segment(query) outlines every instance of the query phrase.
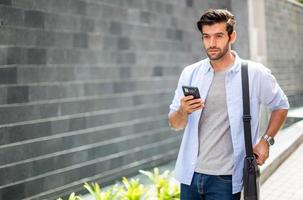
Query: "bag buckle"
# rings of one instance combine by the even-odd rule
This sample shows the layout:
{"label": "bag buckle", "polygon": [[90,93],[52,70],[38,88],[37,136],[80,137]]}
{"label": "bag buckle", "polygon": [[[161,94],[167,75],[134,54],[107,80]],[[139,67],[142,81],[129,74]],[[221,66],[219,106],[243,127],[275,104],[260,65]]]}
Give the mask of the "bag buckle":
{"label": "bag buckle", "polygon": [[246,158],[248,161],[248,165],[249,163],[248,168],[249,172],[254,173],[255,169],[254,163],[253,162],[255,158],[252,156],[250,156]]}
{"label": "bag buckle", "polygon": [[249,122],[251,119],[251,115],[243,115],[243,121],[245,122]]}

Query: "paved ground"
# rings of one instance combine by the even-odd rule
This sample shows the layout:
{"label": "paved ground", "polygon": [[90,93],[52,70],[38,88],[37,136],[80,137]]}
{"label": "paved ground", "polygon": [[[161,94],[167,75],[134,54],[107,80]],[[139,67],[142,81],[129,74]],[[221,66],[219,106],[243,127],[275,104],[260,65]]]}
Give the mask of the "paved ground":
{"label": "paved ground", "polygon": [[272,174],[262,186],[261,189],[261,199],[264,200],[303,200],[303,143],[298,148],[277,170],[274,174]]}

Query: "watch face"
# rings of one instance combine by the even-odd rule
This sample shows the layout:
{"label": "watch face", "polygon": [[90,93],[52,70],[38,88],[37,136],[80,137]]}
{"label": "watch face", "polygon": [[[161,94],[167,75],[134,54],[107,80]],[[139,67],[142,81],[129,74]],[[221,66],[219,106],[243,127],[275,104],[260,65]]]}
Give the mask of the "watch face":
{"label": "watch face", "polygon": [[272,138],[268,140],[269,144],[272,145],[273,145],[275,141],[274,140],[273,138]]}

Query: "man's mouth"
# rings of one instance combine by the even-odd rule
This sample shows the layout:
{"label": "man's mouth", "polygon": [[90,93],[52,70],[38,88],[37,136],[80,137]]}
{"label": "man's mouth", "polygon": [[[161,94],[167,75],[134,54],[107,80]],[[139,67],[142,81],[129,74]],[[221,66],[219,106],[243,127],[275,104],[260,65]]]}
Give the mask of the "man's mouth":
{"label": "man's mouth", "polygon": [[208,52],[211,53],[215,53],[219,51],[219,49],[209,49]]}

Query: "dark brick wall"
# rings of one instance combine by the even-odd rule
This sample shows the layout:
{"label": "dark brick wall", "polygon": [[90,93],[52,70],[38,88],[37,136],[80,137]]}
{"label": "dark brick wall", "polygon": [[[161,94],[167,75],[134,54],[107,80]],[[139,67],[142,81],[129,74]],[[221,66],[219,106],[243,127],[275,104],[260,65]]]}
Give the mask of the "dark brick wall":
{"label": "dark brick wall", "polygon": [[0,143],[0,199],[11,200],[24,198],[29,199],[55,198],[80,189],[85,181],[99,181],[103,185],[109,184],[122,176],[131,174],[142,168],[150,168],[175,158],[178,150],[181,135],[172,133],[167,124],[167,112],[179,74],[183,67],[200,59],[204,56],[202,52],[199,32],[195,28],[195,22],[204,10],[210,7],[230,8],[230,1],[172,0],[69,0],[0,0]]}

